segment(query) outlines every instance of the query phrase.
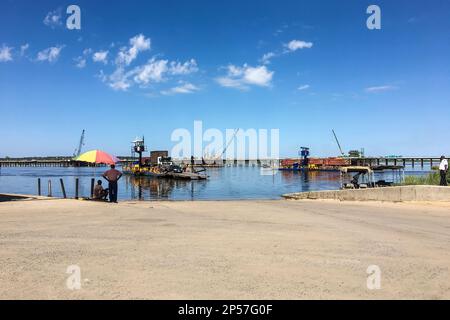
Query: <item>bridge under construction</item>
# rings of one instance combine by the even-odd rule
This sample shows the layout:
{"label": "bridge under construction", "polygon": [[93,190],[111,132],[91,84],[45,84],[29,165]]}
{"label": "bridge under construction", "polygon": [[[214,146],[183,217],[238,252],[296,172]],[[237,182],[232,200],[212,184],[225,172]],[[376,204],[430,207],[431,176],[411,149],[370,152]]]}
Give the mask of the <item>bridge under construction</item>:
{"label": "bridge under construction", "polygon": [[[413,168],[417,167],[430,169],[434,166],[439,164],[440,160],[440,156],[405,157],[365,157],[353,158],[349,157],[341,159],[347,160],[348,165],[373,166],[388,165],[401,166],[405,167],[409,166]],[[81,163],[78,161],[73,160],[73,157],[47,157],[43,158],[0,158],[0,167],[69,167],[94,166],[94,164]],[[222,162],[224,165],[241,166],[259,166],[268,163],[281,163],[284,159],[221,159],[214,162],[218,163]],[[119,156],[120,163],[126,163],[136,161],[137,159],[130,157],[123,157]],[[183,160],[174,159],[174,162],[182,162]]]}

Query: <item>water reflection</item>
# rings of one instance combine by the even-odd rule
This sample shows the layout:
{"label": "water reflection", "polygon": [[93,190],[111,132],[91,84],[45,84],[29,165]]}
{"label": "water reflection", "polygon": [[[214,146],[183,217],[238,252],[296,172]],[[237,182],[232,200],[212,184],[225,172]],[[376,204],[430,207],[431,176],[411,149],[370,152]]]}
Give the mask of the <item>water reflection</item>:
{"label": "water reflection", "polygon": [[[263,199],[279,199],[282,194],[293,192],[339,189],[340,183],[340,172],[330,172],[308,171],[302,172],[278,171],[273,175],[263,175],[258,167],[235,166],[237,167],[210,168],[206,171],[210,179],[193,181],[144,177],[124,176],[119,182],[119,200],[135,199],[146,200],[156,200],[161,199],[180,200]],[[37,178],[42,179],[42,194],[47,196],[47,183],[51,179],[53,187],[53,196],[62,197],[59,179],[63,179],[68,197],[73,197],[75,193],[75,180],[79,179],[80,196],[87,198],[90,194],[90,179],[102,179],[103,168],[86,168],[2,168],[0,175],[0,193],[37,194]],[[380,174],[377,179],[390,179],[392,174]],[[406,174],[424,174],[427,172],[408,172]]]}
{"label": "water reflection", "polygon": [[150,177],[145,177],[125,176],[125,187],[127,192],[131,197],[133,199],[143,200],[158,199],[170,199],[174,197],[174,193],[182,193],[186,195],[190,195],[190,199],[194,200],[196,194],[206,187],[206,181],[198,180],[200,181],[181,180]]}

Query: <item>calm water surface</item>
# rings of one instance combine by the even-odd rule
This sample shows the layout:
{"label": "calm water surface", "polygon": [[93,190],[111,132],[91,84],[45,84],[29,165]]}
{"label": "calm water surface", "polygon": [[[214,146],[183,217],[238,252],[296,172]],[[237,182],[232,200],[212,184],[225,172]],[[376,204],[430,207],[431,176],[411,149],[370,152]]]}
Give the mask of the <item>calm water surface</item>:
{"label": "calm water surface", "polygon": [[[191,181],[125,176],[119,181],[119,200],[137,199],[146,200],[159,200],[163,199],[176,200],[197,200],[256,199],[279,199],[282,194],[294,192],[338,189],[340,184],[339,172],[301,172],[279,171],[274,175],[261,174],[261,169],[257,167],[225,167],[221,168],[208,169],[207,173],[210,178],[205,181]],[[68,197],[74,197],[75,191],[75,177],[80,179],[80,196],[88,197],[90,193],[90,184],[91,178],[100,179],[102,174],[107,168],[0,168],[0,193],[6,193],[37,194],[37,178],[41,178],[41,185],[42,195],[48,195],[48,181],[52,180],[52,190],[53,196],[62,197],[59,178],[63,179]],[[413,171],[407,169],[406,174],[422,175],[425,171]],[[379,175],[376,179],[383,178],[390,179],[392,174],[387,174],[383,177]],[[103,181],[104,187],[108,187],[106,181]]]}

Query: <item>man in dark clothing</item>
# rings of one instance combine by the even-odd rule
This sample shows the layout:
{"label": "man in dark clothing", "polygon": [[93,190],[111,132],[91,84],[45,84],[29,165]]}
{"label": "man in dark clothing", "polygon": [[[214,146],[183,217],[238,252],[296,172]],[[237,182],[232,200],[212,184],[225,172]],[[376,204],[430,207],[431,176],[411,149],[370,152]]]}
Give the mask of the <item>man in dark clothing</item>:
{"label": "man in dark clothing", "polygon": [[359,189],[359,178],[361,174],[361,172],[360,172],[356,174],[355,174],[352,179],[351,182],[353,185],[355,189]]}
{"label": "man in dark clothing", "polygon": [[110,202],[114,202],[117,203],[117,197],[118,187],[117,183],[120,178],[121,178],[122,174],[119,170],[115,169],[115,165],[113,164],[112,163],[111,168],[111,169],[106,171],[103,175],[103,178],[107,180],[109,184],[109,196]]}

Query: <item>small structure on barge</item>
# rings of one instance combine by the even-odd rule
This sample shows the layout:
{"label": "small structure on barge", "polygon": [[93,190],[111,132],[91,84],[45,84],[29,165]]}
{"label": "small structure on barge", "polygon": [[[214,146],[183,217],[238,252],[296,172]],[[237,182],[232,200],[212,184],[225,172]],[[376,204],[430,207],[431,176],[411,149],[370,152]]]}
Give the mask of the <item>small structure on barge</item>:
{"label": "small structure on barge", "polygon": [[207,169],[196,170],[195,165],[186,165],[182,167],[173,163],[172,159],[168,155],[168,151],[150,151],[150,157],[143,157],[143,153],[147,151],[147,147],[145,145],[144,137],[141,138],[136,138],[132,143],[132,157],[136,159],[136,154],[138,159],[139,160],[123,165],[123,171],[125,174],[129,174],[137,176],[144,176],[160,178],[186,179],[189,180],[203,180],[209,177],[204,173]]}
{"label": "small structure on barge", "polygon": [[310,170],[311,171],[339,171],[340,168],[344,166],[348,166],[351,164],[350,159],[339,157],[317,158],[310,158],[310,148],[306,147],[301,147],[299,153],[299,158],[295,159],[296,158],[282,159],[280,165],[279,170],[296,171]]}

